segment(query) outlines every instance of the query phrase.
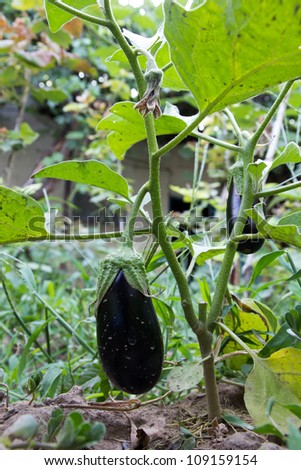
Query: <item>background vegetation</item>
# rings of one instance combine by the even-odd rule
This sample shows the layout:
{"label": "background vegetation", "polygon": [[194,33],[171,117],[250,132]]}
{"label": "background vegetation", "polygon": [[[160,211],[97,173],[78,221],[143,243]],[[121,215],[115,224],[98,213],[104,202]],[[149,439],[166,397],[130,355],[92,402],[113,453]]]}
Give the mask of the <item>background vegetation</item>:
{"label": "background vegetation", "polygon": [[[119,103],[137,101],[138,92],[133,73],[116,41],[107,29],[78,19],[49,28],[42,1],[19,0],[8,2],[1,0],[1,29],[1,105],[0,146],[7,163],[1,180],[4,187],[12,187],[12,166],[23,164],[17,160],[20,148],[30,152],[30,146],[40,136],[25,120],[25,113],[48,114],[57,124],[56,145],[51,154],[41,154],[35,170],[64,161],[97,159],[121,175],[127,163],[126,150],[145,137],[138,112],[129,110],[124,119],[118,115],[119,128],[114,127]],[[287,413],[291,416],[289,436],[297,440],[294,448],[301,448],[298,426],[301,416],[300,371],[297,367],[291,386],[292,406],[272,396],[258,408],[264,419],[259,418],[254,401],[260,392],[263,364],[267,364],[273,381],[279,371],[273,362],[261,363],[275,353],[279,354],[278,364],[285,362],[283,352],[290,348],[299,353],[301,345],[301,256],[300,252],[301,196],[299,185],[301,171],[300,138],[301,119],[300,114],[301,90],[300,81],[296,80],[260,140],[255,153],[257,163],[252,169],[254,180],[265,182],[265,213],[270,225],[293,226],[297,228],[268,236],[262,249],[254,255],[236,254],[222,316],[223,322],[247,345],[248,355],[230,354],[244,347],[221,329],[214,336],[217,381],[228,381],[244,385],[255,362],[247,406],[259,432],[275,433],[284,439],[288,432]],[[126,394],[114,389],[103,372],[96,353],[95,318],[88,306],[94,301],[99,261],[120,244],[118,239],[75,240],[58,227],[57,240],[32,243],[6,233],[6,220],[1,217],[0,349],[0,381],[8,387],[10,401],[52,398],[71,389],[75,384],[83,387],[86,398],[101,402],[112,396],[117,400],[123,400]],[[211,304],[223,256],[226,238],[225,213],[229,170],[235,161],[239,137],[253,135],[279,94],[280,87],[274,85],[254,98],[234,100],[225,111],[222,105],[202,121],[201,138],[191,135],[185,139],[180,151],[194,162],[194,176],[185,187],[171,187],[187,204],[188,209],[179,220],[171,213],[172,223],[168,227],[174,250],[188,280],[195,309],[200,301]],[[203,387],[198,341],[185,320],[177,286],[164,254],[150,236],[136,239],[136,245],[148,261],[147,270],[166,350],[164,368],[159,384],[140,400],[149,400],[170,393],[163,399],[166,404],[180,400],[192,391]],[[157,134],[178,134],[198,110],[198,91],[186,88],[170,60],[167,44],[161,45],[163,8],[145,0],[139,8],[112,1],[113,11],[125,37],[135,46],[141,43],[155,55],[157,63],[165,72],[161,90],[161,104],[168,124],[158,124]],[[131,205],[119,191],[117,198],[114,184],[102,189],[80,183],[65,184],[63,200],[54,195],[48,180],[29,180],[24,168],[24,186],[12,189],[39,201],[43,213],[48,213],[48,229],[51,225],[50,209],[56,209],[59,215],[72,216],[75,193],[85,193],[100,210],[105,205],[110,214],[129,211]],[[15,128],[6,128],[5,110],[8,103],[17,105]],[[291,191],[277,193],[276,185],[293,184]],[[85,12],[95,16],[98,6],[92,0]],[[71,232],[89,233],[89,226],[71,227]],[[225,148],[214,144],[214,138],[229,143]],[[135,132],[130,131],[129,123],[136,119]],[[293,354],[282,371],[286,372],[294,358]],[[114,131],[123,135],[121,144],[114,136]],[[141,56],[140,63],[145,68],[146,59]],[[134,194],[129,180],[130,198]],[[145,210],[151,210],[145,199]],[[272,414],[277,404],[277,416]]]}

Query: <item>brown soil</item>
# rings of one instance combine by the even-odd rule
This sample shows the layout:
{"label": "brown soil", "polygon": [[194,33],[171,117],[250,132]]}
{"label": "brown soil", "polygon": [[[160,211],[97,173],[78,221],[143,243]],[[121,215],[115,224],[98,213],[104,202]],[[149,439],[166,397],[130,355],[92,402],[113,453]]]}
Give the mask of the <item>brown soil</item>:
{"label": "brown soil", "polygon": [[[279,445],[269,441],[266,436],[260,436],[252,432],[234,428],[221,422],[209,422],[206,418],[206,402],[205,395],[201,393],[193,393],[182,400],[168,405],[159,402],[139,407],[131,411],[100,410],[85,408],[88,404],[85,400],[81,387],[74,386],[68,393],[60,395],[52,400],[48,399],[42,404],[30,404],[24,401],[11,404],[8,409],[0,408],[0,436],[22,414],[32,414],[40,424],[40,431],[43,435],[50,416],[54,408],[61,408],[68,412],[72,410],[80,410],[84,417],[91,422],[100,421],[106,425],[106,437],[96,445],[94,449],[110,450],[119,449],[165,449],[242,450],[271,449],[281,449]],[[228,414],[234,414],[245,421],[250,421],[249,417],[244,405],[242,388],[230,385],[222,384],[220,388],[220,397],[224,412]],[[184,428],[194,436],[186,435]]]}

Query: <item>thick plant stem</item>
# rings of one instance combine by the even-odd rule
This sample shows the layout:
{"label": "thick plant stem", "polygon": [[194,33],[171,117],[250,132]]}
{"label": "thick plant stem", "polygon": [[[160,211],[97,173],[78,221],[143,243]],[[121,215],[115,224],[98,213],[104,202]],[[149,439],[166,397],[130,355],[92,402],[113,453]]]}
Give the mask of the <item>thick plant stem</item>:
{"label": "thick plant stem", "polygon": [[191,296],[187,280],[168,239],[167,233],[164,221],[161,197],[160,174],[160,158],[153,156],[158,148],[152,114],[145,117],[145,123],[148,140],[148,147],[150,159],[149,166],[149,188],[151,197],[153,214],[153,232],[159,243],[177,283],[181,298],[182,306],[187,322],[195,333],[200,327],[200,323],[195,314]]}
{"label": "thick plant stem", "polygon": [[216,381],[214,363],[214,358],[212,350],[212,335],[208,330],[203,333],[197,334],[199,344],[201,352],[203,358],[209,356],[203,363],[203,367],[204,379],[206,387],[206,396],[208,412],[208,417],[210,420],[221,416],[221,409],[217,386]]}

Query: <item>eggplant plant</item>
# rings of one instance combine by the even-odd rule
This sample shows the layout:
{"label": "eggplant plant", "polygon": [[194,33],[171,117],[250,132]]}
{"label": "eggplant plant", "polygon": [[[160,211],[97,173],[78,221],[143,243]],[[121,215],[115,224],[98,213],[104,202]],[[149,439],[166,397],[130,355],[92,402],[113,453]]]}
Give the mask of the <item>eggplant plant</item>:
{"label": "eggplant plant", "polygon": [[[134,78],[139,97],[136,102],[117,102],[98,125],[98,129],[109,131],[108,144],[118,159],[122,157],[133,144],[146,139],[148,152],[149,176],[133,200],[129,194],[127,181],[102,162],[93,160],[63,162],[45,168],[35,174],[35,178],[55,178],[88,184],[114,192],[123,198],[131,207],[126,227],[124,232],[92,234],[91,238],[122,237],[123,245],[118,253],[108,257],[101,265],[98,285],[94,305],[97,322],[98,348],[103,367],[111,381],[120,389],[130,393],[142,393],[154,386],[159,378],[163,362],[163,345],[160,329],[153,306],[143,259],[134,252],[133,237],[145,230],[135,230],[135,220],[143,208],[143,201],[146,195],[150,197],[152,213],[148,219],[150,232],[163,253],[176,282],[185,318],[198,341],[202,361],[209,419],[222,417],[214,366],[215,358],[213,349],[217,335],[225,329],[222,321],[223,307],[227,302],[230,309],[233,301],[229,289],[229,279],[237,251],[246,254],[257,252],[267,239],[301,248],[301,238],[297,225],[284,223],[276,226],[268,222],[258,206],[266,197],[301,187],[300,181],[268,189],[264,184],[270,170],[284,163],[291,164],[301,162],[300,152],[293,142],[271,163],[256,159],[256,151],[260,140],[301,73],[301,62],[299,28],[301,9],[295,7],[295,1],[275,2],[271,0],[233,1],[221,0],[194,2],[195,8],[185,7],[171,0],[164,0],[164,24],[151,39],[122,29],[117,19],[111,0],[82,0],[75,5],[69,0],[45,0],[44,4],[50,28],[54,34],[75,17],[93,26],[96,33],[101,28],[106,28],[120,48],[112,59],[127,61]],[[238,157],[233,173],[228,202],[228,238],[217,254],[223,256],[210,304],[200,297],[197,307],[194,303],[188,279],[171,242],[168,221],[163,211],[161,189],[161,163],[176,146],[190,136],[200,142],[206,142]],[[60,236],[48,233],[40,222],[43,215],[37,202],[28,197],[24,201],[26,210],[16,232],[14,223],[1,234],[1,243],[60,239]],[[233,113],[228,110],[229,106],[273,89],[272,104],[255,131],[250,135],[239,127]],[[198,110],[194,116],[183,116],[170,105],[161,110],[160,93],[168,85],[188,94]],[[202,130],[201,124],[214,113],[223,113],[235,136],[235,143],[219,139]],[[19,200],[18,193],[2,187],[0,194],[3,201],[10,201],[15,210]],[[166,134],[175,135],[160,147],[158,136]],[[69,235],[61,235],[62,239],[67,240]],[[71,239],[81,239],[72,234]]]}

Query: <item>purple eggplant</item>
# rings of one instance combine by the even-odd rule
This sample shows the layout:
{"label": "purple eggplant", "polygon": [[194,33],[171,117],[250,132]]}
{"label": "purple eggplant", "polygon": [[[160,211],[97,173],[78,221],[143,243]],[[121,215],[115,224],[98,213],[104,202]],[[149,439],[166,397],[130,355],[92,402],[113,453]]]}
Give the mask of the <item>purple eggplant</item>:
{"label": "purple eggplant", "polygon": [[[242,196],[238,193],[235,187],[234,183],[232,178],[230,185],[226,211],[227,223],[227,228],[228,236],[230,236],[237,218],[240,209]],[[260,239],[256,240],[249,240],[239,241],[237,251],[244,254],[251,254],[256,252],[262,247],[264,243],[264,239]],[[258,231],[255,223],[249,216],[244,227],[243,234],[257,234]]]}
{"label": "purple eggplant", "polygon": [[96,308],[97,330],[97,338],[99,354],[104,370],[111,382],[120,390],[133,394],[143,394],[155,386],[159,379],[163,363],[163,342],[160,328],[151,298],[129,284],[121,269]]}

